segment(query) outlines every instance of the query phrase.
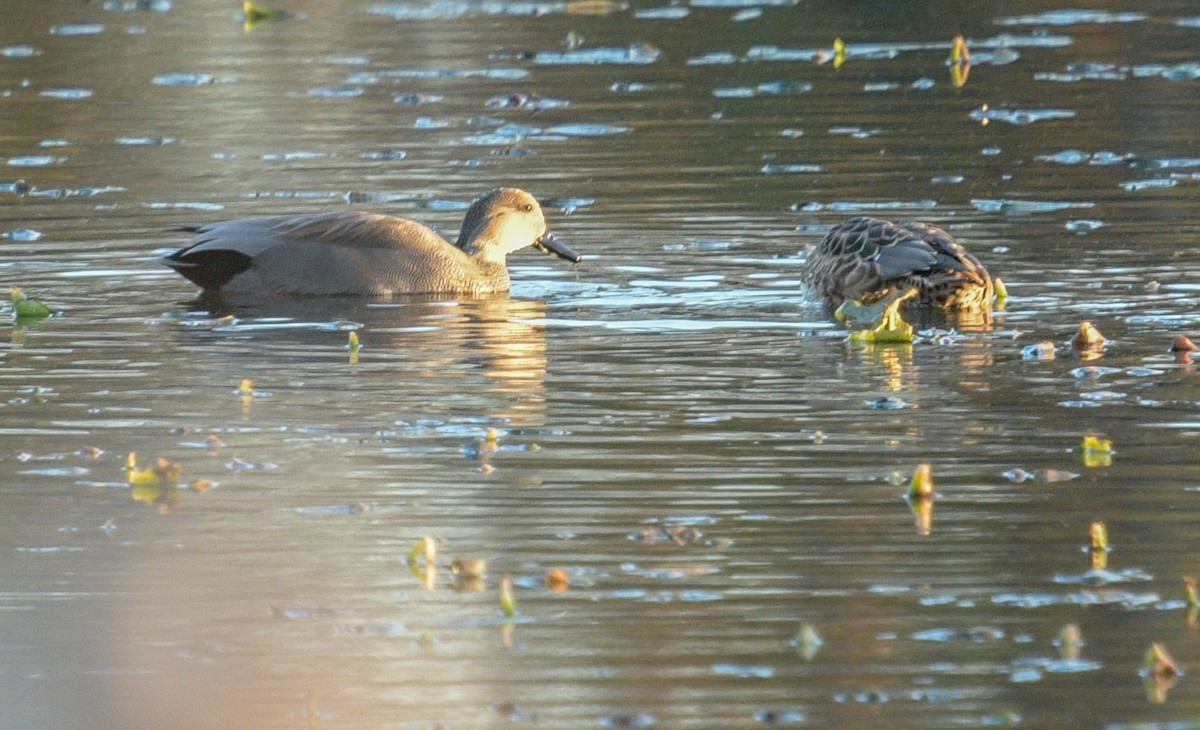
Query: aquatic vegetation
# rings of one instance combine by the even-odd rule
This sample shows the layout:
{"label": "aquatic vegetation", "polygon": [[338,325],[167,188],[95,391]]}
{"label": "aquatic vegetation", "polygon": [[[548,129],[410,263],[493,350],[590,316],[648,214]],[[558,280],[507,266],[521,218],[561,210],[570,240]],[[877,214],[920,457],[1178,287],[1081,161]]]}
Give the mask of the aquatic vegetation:
{"label": "aquatic vegetation", "polygon": [[789,642],[801,655],[806,661],[814,658],[824,642],[818,630],[811,624],[806,622],[799,627]]}
{"label": "aquatic vegetation", "polygon": [[907,497],[911,500],[930,498],[934,493],[934,487],[931,475],[931,465],[928,463],[922,463],[917,466],[912,476],[907,493]]}
{"label": "aquatic vegetation", "polygon": [[1093,468],[1101,466],[1111,466],[1113,450],[1111,439],[1103,439],[1093,434],[1089,434],[1084,436],[1078,450],[1086,467]]}
{"label": "aquatic vegetation", "polygon": [[928,536],[932,534],[932,526],[934,503],[934,499],[932,494],[914,499],[911,495],[906,498],[914,518],[914,523],[919,535]]}
{"label": "aquatic vegetation", "polygon": [[912,343],[915,338],[915,329],[903,319],[899,312],[899,307],[906,301],[915,297],[918,291],[914,288],[902,292],[894,298],[887,298],[882,307],[878,309],[871,306],[864,306],[853,300],[846,311],[839,305],[839,320],[858,323],[872,320],[878,311],[878,324],[850,332],[848,339],[852,345],[871,344],[883,344]]}
{"label": "aquatic vegetation", "polygon": [[952,40],[950,57],[947,62],[950,69],[952,85],[956,88],[961,88],[967,83],[971,66],[971,54],[963,36],[959,35]]}
{"label": "aquatic vegetation", "polygon": [[1106,341],[1104,337],[1096,327],[1089,321],[1085,321],[1080,324],[1077,332],[1071,340],[1070,343],[1073,349],[1080,352],[1092,352],[1102,350]]}
{"label": "aquatic vegetation", "polygon": [[1104,522],[1100,521],[1094,521],[1090,527],[1089,535],[1090,537],[1089,548],[1091,552],[1108,552],[1110,549],[1107,528]]}
{"label": "aquatic vegetation", "polygon": [[513,580],[510,574],[506,574],[501,577],[498,589],[498,597],[504,616],[512,618],[517,611]]}
{"label": "aquatic vegetation", "polygon": [[893,291],[881,299],[867,303],[854,299],[847,299],[838,306],[834,313],[835,319],[852,329],[868,329],[877,327],[888,317],[893,315],[888,312],[894,313],[903,302],[913,299],[917,296],[917,289],[909,289]]}
{"label": "aquatic vegetation", "polygon": [[419,565],[423,561],[426,567],[435,565],[438,549],[438,540],[432,536],[423,536],[414,546],[408,554],[407,560],[410,566],[415,565]]}
{"label": "aquatic vegetation", "polygon": [[1180,676],[1181,672],[1177,664],[1168,651],[1161,643],[1155,642],[1148,647],[1143,656],[1142,671],[1143,676],[1150,678],[1161,684],[1169,682],[1171,684]]}
{"label": "aquatic vegetation", "polygon": [[1061,654],[1064,658],[1079,658],[1081,647],[1086,643],[1083,639],[1081,630],[1077,624],[1070,623],[1063,626],[1054,640],[1054,644],[1058,647]]}
{"label": "aquatic vegetation", "polygon": [[158,457],[152,467],[138,468],[136,452],[128,452],[125,469],[127,474],[127,479],[130,484],[137,485],[177,484],[180,480],[182,472],[182,466],[163,457]]}
{"label": "aquatic vegetation", "polygon": [[11,286],[11,301],[13,308],[14,319],[18,320],[25,319],[38,319],[52,316],[55,312],[41,301],[30,297],[20,288],[16,286]]}
{"label": "aquatic vegetation", "polygon": [[246,0],[243,0],[243,16],[245,29],[249,30],[259,23],[285,20],[291,18],[292,14],[287,11],[277,8],[269,7]]}

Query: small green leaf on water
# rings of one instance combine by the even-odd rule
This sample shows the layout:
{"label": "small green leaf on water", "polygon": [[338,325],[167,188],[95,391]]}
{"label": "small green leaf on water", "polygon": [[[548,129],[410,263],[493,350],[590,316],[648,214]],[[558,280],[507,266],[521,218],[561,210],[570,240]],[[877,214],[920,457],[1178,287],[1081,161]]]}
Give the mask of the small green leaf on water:
{"label": "small green leaf on water", "polygon": [[49,317],[54,312],[39,300],[30,298],[17,286],[11,286],[11,298],[14,310],[14,319]]}
{"label": "small green leaf on water", "polygon": [[360,352],[360,341],[357,332],[351,331],[348,336],[348,346],[349,350],[352,354]]}

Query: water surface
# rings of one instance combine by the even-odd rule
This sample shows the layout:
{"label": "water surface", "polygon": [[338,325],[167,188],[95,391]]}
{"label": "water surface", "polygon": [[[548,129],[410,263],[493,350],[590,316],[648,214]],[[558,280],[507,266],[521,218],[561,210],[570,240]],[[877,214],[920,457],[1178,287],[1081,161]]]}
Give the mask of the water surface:
{"label": "water surface", "polygon": [[[1195,632],[1184,603],[1183,577],[1195,571],[1200,389],[1193,369],[1166,352],[1176,334],[1197,334],[1196,145],[1199,22],[1187,7],[1164,2],[1074,12],[1040,2],[860,4],[766,2],[620,3],[294,3],[291,19],[246,28],[231,8],[166,2],[69,4],[8,0],[0,44],[0,272],[61,314],[13,326],[0,373],[2,700],[11,727],[874,727],[1190,727],[1197,713]],[[212,308],[155,259],[185,241],[173,226],[242,215],[370,208],[418,218],[452,234],[472,197],[499,184],[524,186],[545,201],[553,230],[587,257],[576,270],[529,251],[513,256],[513,294],[489,300],[309,301]],[[860,213],[942,224],[1005,280],[1012,297],[992,322],[935,322],[956,331],[907,346],[853,348],[823,306],[808,302],[797,275],[803,252],[831,224]],[[1100,358],[1024,359],[1022,349],[1047,339],[1062,346],[1084,319],[1112,340]],[[179,492],[130,488],[123,468],[128,452],[181,465]],[[1138,672],[1150,643],[1161,642],[1186,671],[1174,688],[1147,687]],[[921,515],[901,498],[916,464],[931,463],[939,498]],[[1092,521],[1105,521],[1113,544],[1106,572],[1093,572],[1084,548]],[[1114,441],[1111,465],[1091,467],[1076,450],[1087,433]],[[974,63],[961,87],[945,63],[956,34],[966,36]],[[409,569],[408,553],[426,535],[441,545],[433,574]],[[451,560],[486,557],[481,584],[452,580]],[[517,614],[506,618],[495,593],[501,574],[514,577]],[[1085,643],[1076,650],[1054,643],[1065,624],[1078,625]],[[571,587],[551,592],[543,577],[558,567]],[[365,344],[355,362],[345,347],[352,328]],[[807,623],[824,643],[795,638]]]}

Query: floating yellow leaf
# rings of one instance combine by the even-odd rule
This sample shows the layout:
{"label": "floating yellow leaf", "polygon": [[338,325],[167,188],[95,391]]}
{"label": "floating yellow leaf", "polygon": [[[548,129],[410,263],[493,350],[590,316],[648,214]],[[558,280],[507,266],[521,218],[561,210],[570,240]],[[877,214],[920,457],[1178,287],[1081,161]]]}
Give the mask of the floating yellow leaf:
{"label": "floating yellow leaf", "polygon": [[1083,642],[1081,630],[1077,624],[1071,623],[1062,627],[1055,641],[1062,656],[1069,659],[1078,659]]}
{"label": "floating yellow leaf", "polygon": [[258,22],[283,20],[291,17],[290,13],[282,9],[272,8],[256,4],[248,0],[244,0],[243,5],[243,9],[244,23],[248,29]]}
{"label": "floating yellow leaf", "polygon": [[1103,521],[1095,521],[1091,524],[1090,531],[1090,550],[1093,552],[1105,551],[1109,550],[1109,540],[1106,526]]}
{"label": "floating yellow leaf", "polygon": [[1200,607],[1200,591],[1198,591],[1198,586],[1196,578],[1189,576],[1183,577],[1186,597],[1189,608]]}
{"label": "floating yellow leaf", "polygon": [[959,65],[965,65],[970,63],[970,53],[964,38],[961,34],[953,38],[950,60],[952,64]]}
{"label": "floating yellow leaf", "polygon": [[910,497],[907,501],[914,516],[915,524],[919,535],[928,536],[932,534],[932,528],[933,508],[935,500],[930,495],[925,497],[915,498]]}
{"label": "floating yellow leaf", "polygon": [[956,89],[964,86],[969,76],[970,68],[970,53],[964,38],[960,35],[953,39],[949,61],[952,84]]}
{"label": "floating yellow leaf", "polygon": [[1145,651],[1143,662],[1143,671],[1157,679],[1173,679],[1179,675],[1178,666],[1162,644],[1155,642]]}
{"label": "floating yellow leaf", "polygon": [[798,629],[789,643],[798,650],[805,660],[811,660],[815,655],[824,642],[818,631],[809,623],[804,623]]}
{"label": "floating yellow leaf", "polygon": [[252,397],[254,393],[252,382],[250,379],[243,379],[240,383],[237,393],[244,398]]}
{"label": "floating yellow leaf", "polygon": [[408,562],[416,565],[422,556],[426,565],[434,565],[437,553],[437,544],[435,539],[430,536],[425,536],[413,547],[408,556]]}
{"label": "floating yellow leaf", "polygon": [[1091,468],[1106,466],[1111,466],[1113,450],[1111,440],[1088,434],[1083,437],[1079,450],[1085,466]]}
{"label": "floating yellow leaf", "polygon": [[170,461],[163,457],[159,457],[153,466],[145,468],[136,468],[136,452],[131,452],[127,457],[126,468],[128,482],[133,485],[177,485],[180,479],[182,470],[179,464]]}
{"label": "floating yellow leaf", "polygon": [[932,497],[934,488],[931,474],[931,466],[928,462],[917,465],[912,477],[907,495],[909,499],[922,499]]}
{"label": "floating yellow leaf", "polygon": [[1105,342],[1105,339],[1098,329],[1089,321],[1085,321],[1080,324],[1078,331],[1071,341],[1071,344],[1074,349],[1081,351],[1098,350],[1102,348]]}
{"label": "floating yellow leaf", "polygon": [[500,579],[499,590],[499,598],[501,607],[506,617],[511,617],[515,615],[516,611],[516,604],[513,586],[513,580],[511,575],[506,574]]}
{"label": "floating yellow leaf", "polygon": [[833,60],[834,69],[839,69],[844,63],[846,59],[846,45],[840,38],[835,38],[833,45],[833,51],[834,55]]}
{"label": "floating yellow leaf", "polygon": [[993,278],[993,287],[995,296],[998,304],[1007,299],[1009,295],[1005,283],[999,278]]}

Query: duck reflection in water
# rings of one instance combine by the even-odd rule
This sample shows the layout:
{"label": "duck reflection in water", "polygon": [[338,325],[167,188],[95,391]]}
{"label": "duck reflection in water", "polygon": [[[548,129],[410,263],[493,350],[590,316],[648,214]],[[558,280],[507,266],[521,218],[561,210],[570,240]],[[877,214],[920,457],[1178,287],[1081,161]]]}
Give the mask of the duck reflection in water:
{"label": "duck reflection in water", "polygon": [[[512,299],[506,296],[445,298],[437,297],[407,297],[386,302],[352,298],[277,298],[255,304],[230,304],[218,295],[203,295],[182,323],[187,330],[237,337],[238,342],[249,336],[257,346],[252,355],[239,348],[241,373],[275,369],[280,358],[303,358],[305,364],[320,365],[333,357],[340,364],[351,359],[347,350],[347,331],[357,331],[361,344],[355,367],[362,375],[383,368],[406,384],[409,401],[420,392],[461,394],[452,406],[458,411],[465,407],[507,427],[535,427],[543,425],[547,360],[544,328],[534,323],[545,318],[545,303],[538,300]],[[429,418],[452,405],[440,402],[429,402]]]}

